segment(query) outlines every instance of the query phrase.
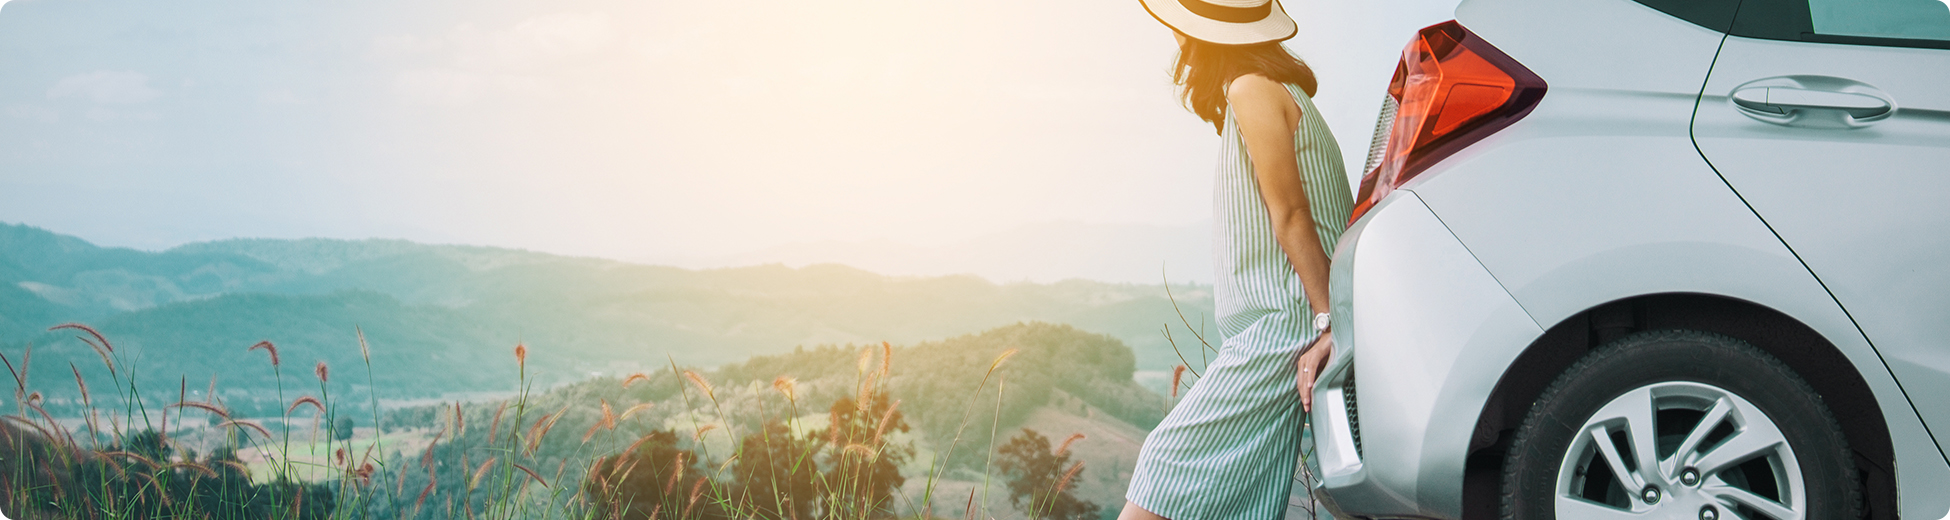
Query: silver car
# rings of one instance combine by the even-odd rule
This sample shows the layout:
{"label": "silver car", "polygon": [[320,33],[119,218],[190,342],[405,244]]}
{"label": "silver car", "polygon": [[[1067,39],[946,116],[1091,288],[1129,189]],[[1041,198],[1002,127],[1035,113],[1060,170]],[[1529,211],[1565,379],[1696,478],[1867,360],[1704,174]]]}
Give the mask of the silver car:
{"label": "silver car", "polygon": [[1339,518],[1671,518],[1702,519],[1950,518],[1950,243],[1950,6],[1939,0],[1467,0],[1452,21],[1422,30],[1405,50],[1384,108],[1354,222],[1334,253],[1332,284],[1336,352],[1314,396],[1320,499]]}

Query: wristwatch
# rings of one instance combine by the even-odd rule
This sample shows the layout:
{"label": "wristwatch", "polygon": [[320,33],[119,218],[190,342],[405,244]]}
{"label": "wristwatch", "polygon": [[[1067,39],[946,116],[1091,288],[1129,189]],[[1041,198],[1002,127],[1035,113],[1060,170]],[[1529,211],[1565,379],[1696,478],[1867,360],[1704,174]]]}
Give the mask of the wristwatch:
{"label": "wristwatch", "polygon": [[1323,312],[1314,314],[1312,325],[1315,331],[1325,331],[1331,324],[1330,314]]}

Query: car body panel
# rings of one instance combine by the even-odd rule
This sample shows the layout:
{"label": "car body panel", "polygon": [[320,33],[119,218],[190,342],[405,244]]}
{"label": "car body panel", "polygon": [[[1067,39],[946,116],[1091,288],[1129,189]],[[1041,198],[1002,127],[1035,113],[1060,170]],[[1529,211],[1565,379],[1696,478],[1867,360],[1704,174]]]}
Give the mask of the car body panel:
{"label": "car body panel", "polygon": [[[1686,291],[1692,283],[1712,283],[1706,271],[1687,277],[1684,258],[1691,243],[1793,259],[1700,158],[1687,133],[1696,100],[1723,35],[1626,0],[1469,0],[1458,8],[1458,22],[1545,79],[1550,90],[1526,118],[1434,167],[1404,189],[1414,189],[1540,323],[1550,324],[1604,301],[1653,292]],[[1640,260],[1654,262],[1655,272],[1681,274],[1683,278],[1654,289],[1620,276],[1594,280],[1583,272],[1633,270]],[[1593,34],[1631,34],[1633,38],[1598,38]]]}
{"label": "car body panel", "polygon": [[[1849,313],[1913,396],[1950,396],[1950,275],[1950,213],[1941,210],[1950,188],[1950,50],[1775,41],[1730,37],[1700,103],[1694,135],[1707,159],[1816,274]],[[1893,116],[1857,127],[1777,123],[1746,116],[1732,101],[1733,91],[1754,83],[1784,76],[1830,78],[1885,95],[1897,104]],[[1915,408],[1936,431],[1939,447],[1950,448],[1950,399],[1916,399]]]}
{"label": "car body panel", "polygon": [[1323,374],[1330,383],[1317,392],[1316,403],[1340,408],[1343,377],[1351,367],[1356,375],[1364,456],[1350,456],[1345,422],[1334,414],[1325,414],[1317,442],[1323,481],[1345,503],[1392,502],[1398,506],[1420,504],[1413,510],[1394,510],[1387,513],[1453,518],[1460,515],[1462,488],[1460,476],[1471,428],[1442,425],[1473,425],[1482,403],[1494,388],[1497,380],[1467,377],[1472,374],[1501,372],[1497,359],[1474,356],[1474,352],[1511,344],[1524,345],[1543,332],[1412,192],[1397,192],[1375,208],[1363,223],[1346,233],[1336,255],[1334,272],[1343,287],[1353,287],[1350,308],[1336,310],[1336,340],[1355,346],[1338,351]]}

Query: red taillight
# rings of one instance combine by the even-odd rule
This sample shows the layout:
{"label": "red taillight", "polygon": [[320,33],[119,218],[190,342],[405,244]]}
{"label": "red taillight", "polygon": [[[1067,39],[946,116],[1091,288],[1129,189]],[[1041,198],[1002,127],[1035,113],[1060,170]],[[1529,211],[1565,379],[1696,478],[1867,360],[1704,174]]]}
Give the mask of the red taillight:
{"label": "red taillight", "polygon": [[1535,74],[1455,22],[1451,21],[1424,28],[1404,50],[1388,92],[1398,105],[1383,155],[1375,166],[1364,175],[1350,224],[1394,190],[1431,166],[1464,147],[1511,124],[1528,114],[1543,97],[1547,84]]}

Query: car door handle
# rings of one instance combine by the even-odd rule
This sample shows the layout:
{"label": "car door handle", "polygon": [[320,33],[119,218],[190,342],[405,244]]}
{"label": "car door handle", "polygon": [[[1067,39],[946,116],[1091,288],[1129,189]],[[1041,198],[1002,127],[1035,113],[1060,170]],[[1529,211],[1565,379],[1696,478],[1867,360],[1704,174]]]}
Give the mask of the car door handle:
{"label": "car door handle", "polygon": [[1856,120],[1873,119],[1890,113],[1893,108],[1892,104],[1883,99],[1867,94],[1772,86],[1743,88],[1732,93],[1732,100],[1741,109],[1776,116],[1791,116],[1797,111],[1824,110],[1844,112]]}

